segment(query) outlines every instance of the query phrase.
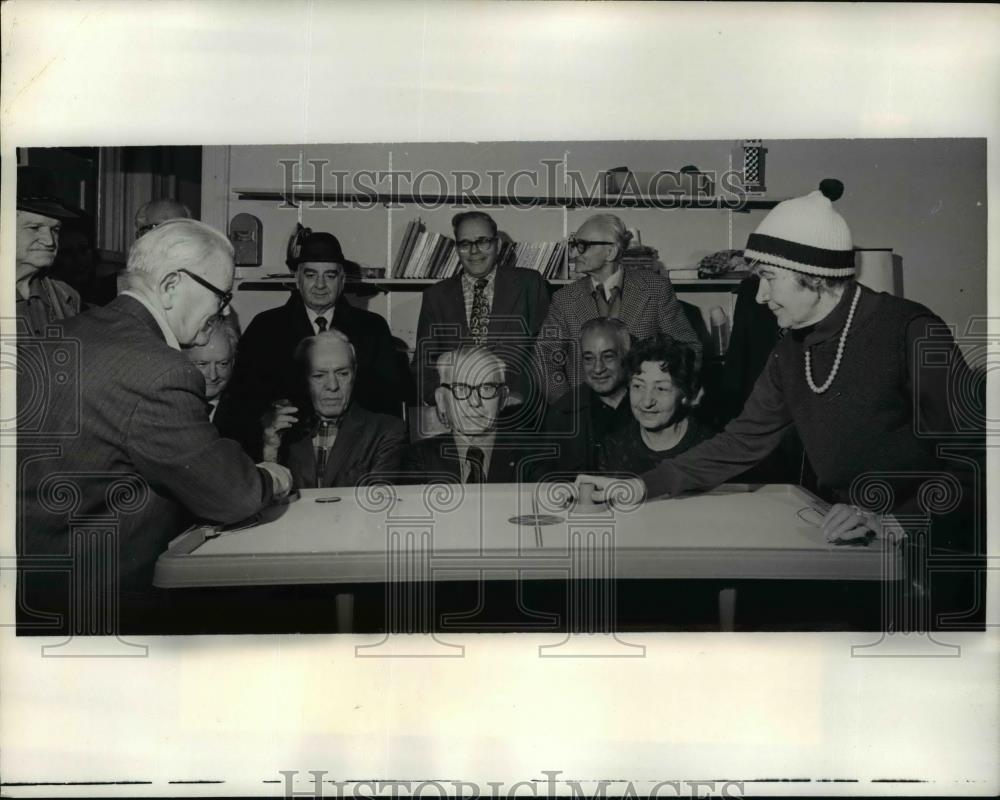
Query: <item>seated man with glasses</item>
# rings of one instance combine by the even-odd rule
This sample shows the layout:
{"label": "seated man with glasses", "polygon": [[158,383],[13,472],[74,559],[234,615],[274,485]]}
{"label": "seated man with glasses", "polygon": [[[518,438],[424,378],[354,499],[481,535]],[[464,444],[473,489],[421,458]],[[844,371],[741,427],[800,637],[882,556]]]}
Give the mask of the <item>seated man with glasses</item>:
{"label": "seated man with glasses", "polygon": [[[152,585],[155,561],[171,540],[196,518],[222,524],[240,521],[288,493],[292,485],[288,470],[274,463],[255,464],[234,441],[220,438],[207,413],[205,378],[181,349],[209,343],[216,320],[229,303],[234,276],[233,247],[224,235],[194,220],[171,220],[156,227],[133,244],[124,274],[125,288],[109,305],[92,309],[66,322],[60,340],[19,342],[19,358],[46,366],[49,382],[18,380],[18,420],[30,436],[19,437],[18,538],[20,559],[73,555],[73,571],[62,561],[52,566],[50,575],[35,568],[21,575],[23,601],[18,610],[18,632],[154,632],[162,628],[165,599]],[[74,519],[105,519],[116,534],[109,547],[71,534]],[[101,619],[89,616],[106,596],[115,600]],[[44,400],[46,414],[38,415],[39,399]]]}
{"label": "seated man with glasses", "polygon": [[302,378],[301,397],[292,401],[285,399],[277,400],[265,423],[263,456],[266,461],[274,461],[289,467],[297,488],[349,487],[357,485],[366,475],[377,472],[397,472],[407,439],[405,424],[399,418],[367,411],[354,398],[357,371],[356,352],[348,337],[334,327],[325,332],[303,340],[293,356]]}
{"label": "seated man with glasses", "polygon": [[583,324],[597,317],[621,318],[635,341],[662,334],[690,344],[700,356],[701,346],[678,300],[668,277],[657,272],[639,269],[623,269],[621,260],[632,237],[620,218],[611,214],[598,214],[590,217],[568,241],[571,268],[583,277],[554,294],[536,346],[538,366],[548,401],[554,402],[581,382],[578,355],[575,351]]}
{"label": "seated man with glasses", "polygon": [[417,329],[415,354],[412,367],[417,381],[420,402],[433,405],[437,376],[434,365],[438,356],[465,343],[485,346],[501,355],[506,365],[507,378],[514,395],[523,402],[529,402],[535,382],[531,380],[533,343],[548,309],[549,299],[548,286],[539,273],[533,270],[498,266],[499,242],[495,220],[481,210],[456,214],[452,222],[461,269],[459,273],[428,287],[423,294]]}
{"label": "seated man with glasses", "polygon": [[486,348],[475,346],[465,346],[439,356],[436,366],[440,382],[434,394],[439,416],[451,431],[413,443],[404,456],[402,471],[410,475],[412,483],[444,482],[451,483],[509,483],[518,481],[518,457],[525,452],[523,447],[504,446],[506,434],[496,429],[509,396],[504,361]]}

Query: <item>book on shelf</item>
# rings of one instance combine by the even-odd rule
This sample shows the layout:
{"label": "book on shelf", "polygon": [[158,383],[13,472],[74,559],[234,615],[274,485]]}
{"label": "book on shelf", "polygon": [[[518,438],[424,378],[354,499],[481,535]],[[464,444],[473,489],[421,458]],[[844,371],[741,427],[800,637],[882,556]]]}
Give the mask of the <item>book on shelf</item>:
{"label": "book on shelf", "polygon": [[415,243],[416,239],[423,225],[419,217],[408,222],[395,257],[390,274],[391,278],[399,278],[403,276],[403,272],[407,264]]}
{"label": "book on shelf", "polygon": [[[391,277],[409,279],[440,279],[450,277],[458,273],[460,265],[456,243],[451,237],[427,230],[419,218],[408,222],[392,263]],[[500,244],[497,263],[506,267],[515,267],[535,270],[547,279],[561,277],[565,263],[566,245],[564,241],[546,242],[524,242],[514,243],[505,241]]]}

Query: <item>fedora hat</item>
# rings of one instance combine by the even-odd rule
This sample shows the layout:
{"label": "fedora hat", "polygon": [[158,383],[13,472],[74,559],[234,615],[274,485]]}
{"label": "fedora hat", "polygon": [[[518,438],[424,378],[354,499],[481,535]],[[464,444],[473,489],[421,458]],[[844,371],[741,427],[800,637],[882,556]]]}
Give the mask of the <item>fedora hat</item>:
{"label": "fedora hat", "polygon": [[20,165],[17,168],[17,210],[31,212],[58,219],[74,219],[79,215],[66,206],[56,195],[53,178],[50,171],[36,166]]}
{"label": "fedora hat", "polygon": [[298,225],[289,242],[286,264],[291,271],[296,271],[300,264],[309,262],[318,263],[336,263],[344,267],[346,274],[353,275],[359,272],[360,268],[356,262],[346,259],[339,241],[335,235],[325,232],[314,232],[310,229]]}

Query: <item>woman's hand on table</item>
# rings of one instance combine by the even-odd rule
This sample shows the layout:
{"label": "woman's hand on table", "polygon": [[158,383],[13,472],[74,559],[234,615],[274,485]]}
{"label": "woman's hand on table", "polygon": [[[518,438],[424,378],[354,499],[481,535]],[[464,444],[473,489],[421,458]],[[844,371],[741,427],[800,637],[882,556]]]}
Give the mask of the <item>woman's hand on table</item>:
{"label": "woman's hand on table", "polygon": [[830,509],[825,516],[821,524],[821,529],[828,542],[850,542],[881,534],[882,530],[880,516],[874,512],[867,511],[855,505],[835,504]]}

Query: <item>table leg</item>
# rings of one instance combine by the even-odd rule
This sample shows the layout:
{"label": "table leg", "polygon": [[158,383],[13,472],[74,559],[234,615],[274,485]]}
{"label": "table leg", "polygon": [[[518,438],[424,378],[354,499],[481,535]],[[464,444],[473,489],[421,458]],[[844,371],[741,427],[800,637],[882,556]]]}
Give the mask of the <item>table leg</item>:
{"label": "table leg", "polygon": [[718,602],[720,630],[724,632],[733,632],[735,629],[735,617],[737,590],[736,587],[725,587],[719,591]]}
{"label": "table leg", "polygon": [[335,602],[337,625],[337,629],[339,633],[353,633],[354,597],[353,593],[338,593],[335,597]]}

